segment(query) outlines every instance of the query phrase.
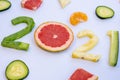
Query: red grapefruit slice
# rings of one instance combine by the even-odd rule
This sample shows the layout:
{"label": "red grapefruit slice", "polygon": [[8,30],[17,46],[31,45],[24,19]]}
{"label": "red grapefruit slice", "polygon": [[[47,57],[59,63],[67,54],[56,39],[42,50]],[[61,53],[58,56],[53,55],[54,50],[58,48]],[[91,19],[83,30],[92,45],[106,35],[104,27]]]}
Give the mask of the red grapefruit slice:
{"label": "red grapefruit slice", "polygon": [[69,79],[70,80],[98,80],[98,76],[94,75],[87,71],[83,69],[80,68],[78,69],[73,73]]}
{"label": "red grapefruit slice", "polygon": [[22,4],[21,2],[22,7],[32,10],[35,10],[39,8],[43,1],[41,0],[22,0]]}
{"label": "red grapefruit slice", "polygon": [[34,34],[34,37],[37,44],[42,48],[48,51],[56,52],[64,50],[68,48],[72,42],[74,37],[73,38],[73,33],[71,29],[66,25],[62,23],[56,22],[46,22],[42,24],[36,29],[36,30]]}

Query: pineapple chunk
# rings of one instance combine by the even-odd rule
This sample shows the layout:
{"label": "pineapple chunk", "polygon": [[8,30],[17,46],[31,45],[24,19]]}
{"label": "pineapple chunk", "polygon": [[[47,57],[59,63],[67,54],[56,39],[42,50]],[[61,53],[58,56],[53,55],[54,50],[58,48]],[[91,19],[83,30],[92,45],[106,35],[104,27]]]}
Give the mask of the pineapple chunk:
{"label": "pineapple chunk", "polygon": [[97,45],[98,41],[99,41],[97,36],[95,35],[94,34],[92,31],[88,30],[85,30],[80,32],[77,34],[78,39],[79,38],[86,37],[86,36],[90,38],[90,39],[87,43],[82,45],[83,46],[78,47],[80,48],[76,50],[79,50],[79,52],[84,52],[90,50]]}
{"label": "pineapple chunk", "polygon": [[84,52],[73,52],[72,54],[72,58],[79,58],[85,60],[96,62],[99,61],[99,60],[101,57],[102,56],[98,54],[94,55],[96,54],[91,54]]}
{"label": "pineapple chunk", "polygon": [[65,8],[69,3],[70,5],[71,0],[59,0],[60,4],[61,4],[62,8]]}
{"label": "pineapple chunk", "polygon": [[72,56],[72,58],[78,58],[91,61],[95,62],[100,61],[98,60],[102,57],[101,56],[97,54],[98,55],[92,54],[90,54],[86,52],[90,50],[97,45],[98,41],[98,37],[95,35],[94,34],[92,31],[88,30],[84,30],[84,31],[79,32],[77,36],[79,38],[85,37],[86,36],[90,38],[90,40],[85,44],[84,44],[81,46],[75,49],[75,51],[73,51]]}

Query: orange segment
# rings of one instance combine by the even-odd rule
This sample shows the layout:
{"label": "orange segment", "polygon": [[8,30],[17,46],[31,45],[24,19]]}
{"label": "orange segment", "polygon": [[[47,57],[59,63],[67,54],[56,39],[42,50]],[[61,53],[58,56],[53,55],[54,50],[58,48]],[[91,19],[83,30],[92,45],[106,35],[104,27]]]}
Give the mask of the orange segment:
{"label": "orange segment", "polygon": [[76,25],[80,23],[80,22],[84,22],[88,20],[88,18],[86,14],[82,12],[74,12],[70,17],[70,23],[75,26]]}

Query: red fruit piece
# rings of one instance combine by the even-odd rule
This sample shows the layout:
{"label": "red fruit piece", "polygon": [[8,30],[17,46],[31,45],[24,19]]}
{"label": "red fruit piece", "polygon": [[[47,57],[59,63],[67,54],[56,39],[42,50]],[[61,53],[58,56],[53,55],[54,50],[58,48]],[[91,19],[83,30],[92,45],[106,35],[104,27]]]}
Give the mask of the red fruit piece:
{"label": "red fruit piece", "polygon": [[46,22],[40,25],[36,30],[34,34],[34,37],[37,44],[42,48],[48,51],[56,52],[64,50],[68,48],[72,42],[73,40],[74,39],[72,30],[66,25],[62,23],[52,21],[50,22]]}
{"label": "red fruit piece", "polygon": [[41,0],[22,0],[22,3],[21,4],[23,8],[26,8],[31,10],[35,10],[39,8],[43,1]]}
{"label": "red fruit piece", "polygon": [[73,73],[69,79],[70,80],[98,80],[98,77],[97,76],[92,74],[89,72],[85,70],[80,68],[81,69],[78,69]]}

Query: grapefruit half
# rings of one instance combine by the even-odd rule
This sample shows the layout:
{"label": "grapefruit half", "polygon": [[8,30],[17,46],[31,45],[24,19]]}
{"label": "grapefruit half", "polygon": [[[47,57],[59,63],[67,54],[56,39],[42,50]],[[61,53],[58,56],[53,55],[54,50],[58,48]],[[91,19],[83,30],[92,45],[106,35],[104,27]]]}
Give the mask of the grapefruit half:
{"label": "grapefruit half", "polygon": [[72,42],[74,38],[72,30],[66,25],[62,23],[51,21],[52,22],[46,22],[40,25],[36,30],[34,34],[35,41],[37,44],[39,46],[44,49],[48,51],[55,52],[61,51],[67,49],[70,45]]}

